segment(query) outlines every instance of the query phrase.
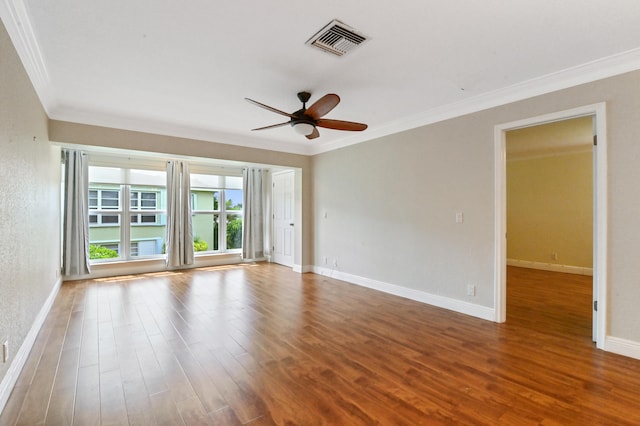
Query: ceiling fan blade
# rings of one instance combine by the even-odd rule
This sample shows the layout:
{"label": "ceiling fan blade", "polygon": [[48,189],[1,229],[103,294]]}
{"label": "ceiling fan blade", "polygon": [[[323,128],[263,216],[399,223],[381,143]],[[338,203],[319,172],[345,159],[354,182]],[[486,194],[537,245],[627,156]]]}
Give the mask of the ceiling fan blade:
{"label": "ceiling fan blade", "polygon": [[312,140],[310,139],[314,139],[320,136],[319,132],[315,126],[313,131],[310,135],[306,135],[306,138]]}
{"label": "ceiling fan blade", "polygon": [[338,105],[340,99],[338,95],[334,94],[327,94],[315,102],[307,109],[305,113],[315,119],[317,119],[325,115]]}
{"label": "ceiling fan blade", "polygon": [[320,127],[338,130],[355,131],[362,131],[368,128],[366,124],[354,122],[338,120],[326,119],[316,119],[316,125]]}
{"label": "ceiling fan blade", "polygon": [[287,121],[287,122],[276,124],[258,128],[252,129],[251,129],[252,131],[269,129],[274,128],[285,126],[290,124],[290,121]]}
{"label": "ceiling fan blade", "polygon": [[292,118],[294,118],[295,117],[291,114],[277,109],[264,104],[248,98],[244,99],[253,104],[273,112]]}

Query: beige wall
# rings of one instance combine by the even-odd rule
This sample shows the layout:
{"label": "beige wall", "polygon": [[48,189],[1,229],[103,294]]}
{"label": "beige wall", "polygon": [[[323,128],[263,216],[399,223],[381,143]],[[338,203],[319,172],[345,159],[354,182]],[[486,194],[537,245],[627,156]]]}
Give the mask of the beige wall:
{"label": "beige wall", "polygon": [[[592,177],[593,161],[591,152],[585,152],[536,158],[507,161],[507,259],[586,268],[592,268],[593,252],[593,210]],[[553,258],[552,253],[557,253],[557,259]],[[508,134],[507,143],[511,142]]]}
{"label": "beige wall", "polygon": [[[472,114],[319,155],[314,157],[314,263],[323,266],[323,256],[336,257],[341,272],[489,307],[493,307],[495,210],[494,203],[494,129],[497,125],[605,101],[607,105],[608,161],[608,208],[609,240],[602,243],[608,246],[608,335],[640,343],[640,317],[637,313],[640,302],[640,264],[637,260],[637,249],[640,245],[640,166],[640,95],[640,72],[633,72]],[[465,287],[469,283],[477,284],[477,296],[466,296]],[[464,224],[455,224],[455,211],[464,212]]]}
{"label": "beige wall", "polygon": [[47,118],[7,34],[4,27],[0,22],[0,154],[0,255],[0,339],[9,338],[11,359],[9,363],[0,364],[0,379],[4,378],[10,365],[33,324],[35,319],[58,280],[60,257],[60,150],[49,145],[47,133]]}

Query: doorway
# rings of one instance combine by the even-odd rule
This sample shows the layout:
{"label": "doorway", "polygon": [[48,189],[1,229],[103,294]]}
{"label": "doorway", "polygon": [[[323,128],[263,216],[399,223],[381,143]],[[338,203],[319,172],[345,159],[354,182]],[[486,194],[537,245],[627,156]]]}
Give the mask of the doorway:
{"label": "doorway", "polygon": [[[495,309],[495,322],[502,322],[506,320],[506,288],[507,244],[506,223],[507,215],[506,190],[507,150],[507,132],[582,117],[593,117],[593,137],[597,143],[593,148],[593,219],[592,223],[593,245],[593,338],[598,348],[604,349],[604,335],[606,316],[606,176],[606,137],[605,104],[602,103],[504,124],[495,127],[495,135],[496,171],[495,175],[496,213],[495,240],[496,256]],[[548,253],[552,258],[555,252]]]}
{"label": "doorway", "polygon": [[272,177],[273,183],[273,245],[273,261],[284,266],[293,267],[294,263],[295,243],[295,179],[295,171],[284,171],[286,172],[274,173]]}

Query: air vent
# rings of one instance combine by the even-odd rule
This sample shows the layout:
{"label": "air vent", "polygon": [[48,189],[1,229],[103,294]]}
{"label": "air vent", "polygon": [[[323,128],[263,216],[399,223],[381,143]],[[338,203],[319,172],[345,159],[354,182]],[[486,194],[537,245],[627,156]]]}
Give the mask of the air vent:
{"label": "air vent", "polygon": [[337,20],[333,20],[307,41],[305,44],[316,47],[324,51],[338,56],[342,56],[356,48],[367,40],[365,36],[343,23]]}

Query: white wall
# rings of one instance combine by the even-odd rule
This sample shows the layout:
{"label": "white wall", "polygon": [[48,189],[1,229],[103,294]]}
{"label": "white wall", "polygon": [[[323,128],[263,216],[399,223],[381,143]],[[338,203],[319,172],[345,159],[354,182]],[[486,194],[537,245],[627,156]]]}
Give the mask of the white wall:
{"label": "white wall", "polygon": [[[607,105],[609,176],[609,257],[608,335],[640,344],[640,281],[640,264],[637,260],[637,249],[640,245],[640,166],[640,72],[634,72],[510,104],[319,155],[313,158],[314,176],[314,263],[320,272],[331,273],[331,259],[338,259],[338,272],[357,279],[361,278],[417,290],[423,293],[493,308],[494,270],[494,127],[500,124],[605,101]],[[477,297],[465,296],[467,283],[477,284]],[[455,224],[455,211],[464,211],[464,224]],[[329,256],[329,267],[325,269],[324,256]]]}
{"label": "white wall", "polygon": [[3,381],[0,387],[0,410],[2,406],[2,391],[8,381],[7,372],[15,370],[15,360],[19,350],[48,298],[59,282],[60,240],[60,150],[49,145],[47,133],[47,118],[7,34],[4,27],[0,23],[0,154],[0,249],[0,339],[9,338],[10,356],[9,363],[0,364],[0,377]]}

